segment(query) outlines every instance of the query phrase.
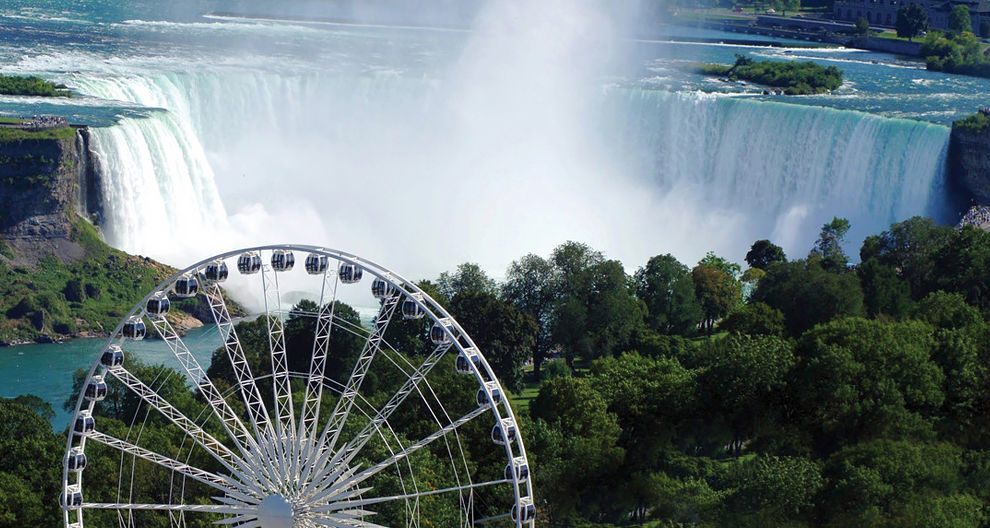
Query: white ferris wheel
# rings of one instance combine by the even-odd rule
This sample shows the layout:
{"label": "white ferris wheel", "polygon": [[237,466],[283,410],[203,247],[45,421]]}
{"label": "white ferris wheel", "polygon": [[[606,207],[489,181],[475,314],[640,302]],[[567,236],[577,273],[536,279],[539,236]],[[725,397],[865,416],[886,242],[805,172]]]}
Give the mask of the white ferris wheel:
{"label": "white ferris wheel", "polygon": [[[536,512],[529,466],[520,431],[506,395],[481,351],[454,318],[419,287],[386,268],[348,253],[315,246],[277,245],[231,251],[201,261],[169,277],[125,315],[83,381],[70,425],[64,462],[61,502],[66,528],[89,526],[237,526],[245,528],[357,528],[451,526],[533,526]],[[176,302],[202,295],[216,325],[206,342],[189,345],[173,326],[169,312]],[[220,287],[227,279],[265,300],[246,335],[238,335],[233,307]],[[178,370],[145,365],[132,347],[150,331],[164,342]],[[339,298],[353,288],[379,308],[370,323],[359,321]],[[208,346],[212,353],[211,365],[198,358]],[[297,254],[305,263],[293,270]]]}

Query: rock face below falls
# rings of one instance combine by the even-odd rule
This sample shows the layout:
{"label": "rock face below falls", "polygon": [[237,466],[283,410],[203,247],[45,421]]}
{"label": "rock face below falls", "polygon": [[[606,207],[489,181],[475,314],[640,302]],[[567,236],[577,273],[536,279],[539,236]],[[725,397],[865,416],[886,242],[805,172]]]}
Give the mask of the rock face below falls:
{"label": "rock face below falls", "polygon": [[990,204],[990,128],[975,130],[960,126],[958,122],[953,124],[949,146],[949,163],[950,179],[970,194],[975,201],[984,204]]}
{"label": "rock face below falls", "polygon": [[16,248],[26,250],[24,256],[30,260],[38,252],[55,255],[64,260],[73,260],[81,255],[81,249],[71,241],[72,229],[80,216],[95,221],[100,213],[99,182],[89,155],[88,130],[80,128],[70,137],[58,139],[44,138],[0,141],[0,237]]}

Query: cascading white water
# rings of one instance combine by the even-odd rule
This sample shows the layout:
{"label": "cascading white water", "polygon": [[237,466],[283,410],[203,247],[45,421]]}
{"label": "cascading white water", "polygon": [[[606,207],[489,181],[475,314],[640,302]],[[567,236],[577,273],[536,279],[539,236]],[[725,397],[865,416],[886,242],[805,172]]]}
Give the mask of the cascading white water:
{"label": "cascading white water", "polygon": [[97,162],[104,177],[101,190],[104,197],[105,224],[104,233],[109,243],[130,252],[169,257],[185,256],[187,248],[202,242],[201,234],[226,226],[227,216],[216,187],[212,170],[195,135],[172,113],[155,111],[148,119],[125,118],[117,126],[93,129],[91,146],[97,154]]}
{"label": "cascading white water", "polygon": [[[862,238],[912,215],[946,216],[943,177],[948,130],[943,126],[854,112],[702,94],[610,89],[514,129],[509,103],[487,100],[496,111],[477,114],[478,94],[456,94],[442,83],[385,74],[351,78],[321,74],[291,76],[241,71],[102,78],[84,84],[91,94],[167,109],[147,120],[131,119],[95,134],[106,164],[110,239],[125,249],[161,256],[162,241],[218,237],[217,249],[297,234],[332,238],[381,253],[433,250],[429,232],[441,232],[457,258],[479,260],[496,269],[527,251],[545,251],[568,238],[585,241],[635,266],[654,254],[670,251],[689,263],[712,249],[739,261],[753,240],[767,236],[798,257],[809,249],[821,225],[837,215],[852,220],[851,253]],[[235,214],[228,220],[215,188]],[[440,270],[457,262],[437,261],[426,265]],[[133,190],[137,173],[142,187],[156,192]],[[559,123],[552,116],[570,113],[571,117]]]}
{"label": "cascading white water", "polygon": [[[949,130],[942,126],[910,120],[889,119],[865,113],[704,94],[633,90],[616,94],[608,111],[614,127],[623,131],[619,158],[632,161],[628,173],[645,176],[661,195],[676,197],[696,214],[710,211],[719,217],[735,211],[747,228],[730,230],[747,236],[744,243],[765,235],[800,256],[809,248],[820,226],[834,216],[849,218],[853,226],[849,236],[854,255],[860,240],[914,214],[948,220],[951,215],[944,187],[945,158]],[[725,240],[717,249],[741,245]],[[709,230],[721,231],[718,225],[709,225]]]}

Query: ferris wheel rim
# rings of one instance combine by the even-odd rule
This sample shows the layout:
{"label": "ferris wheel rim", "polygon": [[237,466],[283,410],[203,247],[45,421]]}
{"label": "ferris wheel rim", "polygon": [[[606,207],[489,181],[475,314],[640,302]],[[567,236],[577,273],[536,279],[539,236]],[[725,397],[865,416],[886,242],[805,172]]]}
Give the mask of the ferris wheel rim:
{"label": "ferris wheel rim", "polygon": [[[136,317],[149,317],[158,332],[158,326],[154,325],[155,321],[145,310],[149,300],[157,295],[167,295],[173,285],[183,277],[192,276],[202,276],[203,268],[211,263],[251,253],[259,254],[266,251],[298,251],[325,256],[334,259],[337,263],[337,269],[344,263],[355,265],[368,272],[377,279],[384,280],[392,289],[389,298],[395,299],[395,305],[401,300],[405,301],[411,300],[432,320],[434,325],[439,325],[447,335],[446,348],[442,351],[441,356],[449,349],[455,349],[458,355],[467,354],[469,350],[472,355],[472,360],[467,362],[471,371],[482,390],[486,390],[488,401],[487,405],[479,405],[477,411],[491,411],[495,420],[496,428],[500,428],[502,437],[505,441],[501,442],[503,446],[512,471],[511,479],[507,478],[501,481],[484,482],[480,485],[487,485],[495,483],[511,483],[514,495],[513,518],[516,511],[524,506],[533,507],[532,479],[527,475],[524,479],[519,478],[516,469],[516,463],[519,459],[528,467],[527,457],[521,434],[509,434],[508,426],[518,429],[518,422],[511,407],[508,396],[496,401],[490,389],[493,381],[495,386],[505,394],[490,365],[469,335],[451,315],[440,304],[414,283],[387,268],[372,261],[353,254],[321,246],[317,246],[297,244],[278,244],[257,246],[228,251],[204,259],[178,271],[160,283],[149,293],[135,305],[121,321],[108,339],[106,344],[101,351],[101,355],[114,345],[123,342],[122,331],[126,322]],[[95,401],[90,401],[85,412],[83,409],[84,399],[81,393],[78,398],[72,415],[66,447],[67,456],[76,445],[74,441],[78,436],[78,447],[84,451],[87,438],[86,434],[77,434],[73,432],[74,425],[81,415],[87,411],[91,413],[95,405]],[[425,375],[434,365],[430,365],[427,370],[416,383],[425,382],[436,399],[445,417],[451,421],[451,426],[465,417],[454,420],[443,407],[442,402],[425,379]],[[304,414],[300,414],[298,426],[295,422],[295,411],[291,409],[289,414],[291,424],[287,431],[288,436],[300,434],[296,431],[302,431]],[[100,358],[98,357],[86,375],[83,385],[84,391],[98,370],[106,374],[105,369],[101,370]],[[70,485],[68,461],[66,457],[63,461],[63,494],[67,494]],[[274,354],[275,346],[271,344],[272,334],[271,325],[268,334],[273,364],[273,372],[263,377],[271,376],[274,380],[279,374],[274,365]],[[264,439],[252,413],[248,411],[247,415],[251,420],[252,426],[255,430],[255,439],[260,442]],[[223,418],[212,406],[204,407],[203,412],[207,412],[208,420],[212,418],[223,422]],[[317,496],[322,499],[332,495],[335,484],[331,484],[329,488],[318,489]],[[197,443],[195,436],[182,425],[173,422],[184,432],[183,443],[186,441],[186,437],[192,438],[191,449],[193,444]],[[524,515],[520,514],[518,519],[514,519],[516,525],[520,527],[524,524],[532,526],[532,519],[522,520]],[[276,417],[279,438],[286,439],[280,417]],[[75,508],[63,506],[66,526],[70,526],[68,513]],[[278,272],[272,271],[275,283],[275,300],[279,299],[277,288]],[[82,488],[82,476],[78,471],[74,485],[78,488]],[[263,314],[270,317],[272,313],[266,296],[265,307]],[[159,505],[146,505],[150,509],[168,510],[169,506]],[[312,380],[313,371],[311,366],[308,376],[306,385],[307,391]],[[381,433],[380,428],[383,423],[391,428],[386,419],[375,426],[375,432]],[[428,403],[426,403],[438,425],[443,425]],[[469,485],[459,486],[462,490],[466,488],[473,491],[475,484],[469,480]],[[507,514],[480,520],[471,519],[472,523],[508,516]],[[78,510],[78,524],[82,527],[82,506]],[[521,493],[520,484],[521,480],[525,480],[526,494]],[[200,508],[187,509],[187,511],[211,511],[211,508]],[[204,286],[215,286],[217,291],[221,291],[218,285],[204,281]],[[129,509],[140,509],[142,505],[126,504]],[[332,304],[336,304],[336,284],[332,298]],[[239,341],[231,324],[231,333],[239,345]],[[226,308],[222,293],[218,293],[221,304]],[[367,476],[371,476],[392,464],[390,463]],[[185,511],[181,505],[174,505],[174,510]],[[197,366],[202,373],[204,378],[209,381],[204,370]],[[228,507],[225,512],[232,513],[236,508]],[[478,412],[464,422],[469,421],[483,412]],[[291,391],[288,400],[290,410],[292,404]],[[279,449],[276,442],[269,446],[273,449]],[[335,446],[331,445],[325,452],[330,453]],[[88,507],[96,509],[100,507],[89,503]],[[190,476],[182,474],[183,483]],[[232,441],[234,437],[233,432],[227,431]],[[223,508],[212,508],[212,511],[220,512]],[[283,313],[280,307],[276,309],[276,313]],[[418,375],[419,371],[413,368],[413,373]],[[260,453],[261,449],[260,443],[256,448]],[[471,474],[467,470],[466,474],[470,480]],[[93,437],[94,441],[96,438],[107,440],[103,437]],[[456,425],[450,429],[456,432]],[[235,468],[242,465],[235,462]],[[462,447],[461,452],[463,458],[464,452]],[[239,445],[235,440],[235,448]],[[317,472],[325,471],[325,467]],[[393,347],[392,352],[398,352]],[[234,386],[229,389],[234,392]],[[343,396],[337,402],[343,401]],[[371,424],[375,421],[369,418]],[[451,453],[451,463],[454,457]],[[202,293],[206,294],[206,287]],[[327,427],[331,422],[328,419]],[[384,310],[385,302],[381,308]],[[260,378],[250,380],[253,382]],[[362,474],[368,473],[366,469]],[[417,493],[411,495],[421,496]],[[292,458],[297,461],[297,456]],[[160,412],[160,408],[154,407]],[[345,414],[344,420],[349,414]],[[322,381],[319,386],[323,387]],[[347,413],[351,412],[348,407]],[[242,450],[240,454],[245,455]],[[409,366],[414,367],[410,362]],[[411,374],[409,379],[413,379]],[[335,433],[339,435],[339,430]]]}

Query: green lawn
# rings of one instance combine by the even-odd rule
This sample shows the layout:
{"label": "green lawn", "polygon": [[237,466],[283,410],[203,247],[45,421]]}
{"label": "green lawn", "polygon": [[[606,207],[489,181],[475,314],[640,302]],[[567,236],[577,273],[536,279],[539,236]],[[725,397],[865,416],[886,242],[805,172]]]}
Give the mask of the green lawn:
{"label": "green lawn", "polygon": [[69,139],[75,137],[75,129],[68,126],[44,129],[42,130],[28,130],[13,128],[0,127],[0,142],[5,141],[38,140],[36,139]]}

